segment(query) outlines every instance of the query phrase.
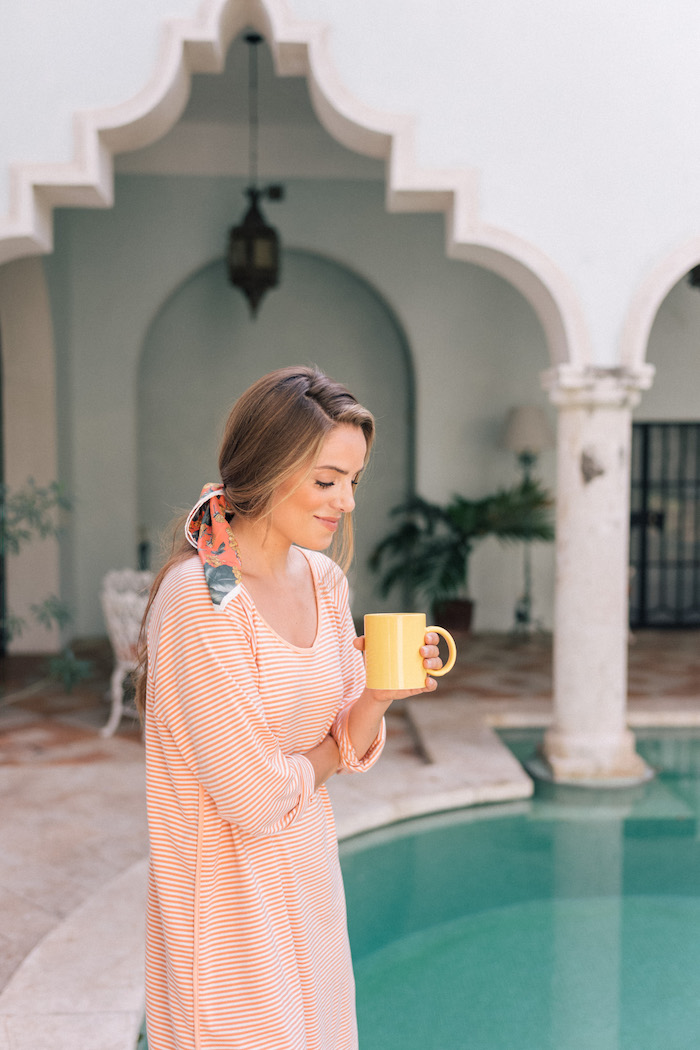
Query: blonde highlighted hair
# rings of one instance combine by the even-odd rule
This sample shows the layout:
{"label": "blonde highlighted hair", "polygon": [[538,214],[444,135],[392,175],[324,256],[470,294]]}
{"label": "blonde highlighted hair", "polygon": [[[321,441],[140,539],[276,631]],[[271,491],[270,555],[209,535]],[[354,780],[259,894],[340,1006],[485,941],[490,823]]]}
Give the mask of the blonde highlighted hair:
{"label": "blonde highlighted hair", "polygon": [[[279,369],[264,376],[247,389],[235,403],[226,422],[219,458],[219,469],[226,502],[235,522],[235,516],[251,520],[263,519],[270,515],[279,486],[307,465],[311,469],[327,436],[335,427],[345,424],[360,427],[366,440],[368,456],[374,439],[375,426],[373,417],[346,388],[314,367],[299,366]],[[145,626],[149,610],[164,577],[171,567],[191,556],[193,552],[181,529],[176,533],[171,556],[155,578],[141,630],[136,697],[137,706],[142,716],[145,708],[147,661]],[[341,536],[334,543],[333,553],[344,570],[349,566],[353,551],[352,517],[344,514]]]}

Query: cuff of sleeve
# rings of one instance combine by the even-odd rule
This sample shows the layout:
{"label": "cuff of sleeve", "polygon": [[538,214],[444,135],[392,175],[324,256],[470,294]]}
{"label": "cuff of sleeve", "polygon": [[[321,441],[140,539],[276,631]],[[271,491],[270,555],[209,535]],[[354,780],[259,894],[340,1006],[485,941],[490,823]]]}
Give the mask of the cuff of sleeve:
{"label": "cuff of sleeve", "polygon": [[338,746],[340,755],[339,773],[353,773],[366,771],[377,761],[384,747],[386,736],[385,719],[382,720],[378,734],[368,750],[362,758],[358,758],[350,738],[347,728],[350,710],[352,705],[348,705],[339,712],[330,728],[330,732]]}
{"label": "cuff of sleeve", "polygon": [[297,804],[289,813],[290,819],[285,826],[288,826],[301,816],[306,809],[311,798],[315,791],[315,770],[310,760],[303,755],[289,756],[288,761],[297,767],[299,779],[299,796]]}
{"label": "cuff of sleeve", "polygon": [[290,781],[287,792],[279,798],[273,811],[266,814],[260,822],[253,821],[246,829],[252,834],[262,836],[278,834],[289,827],[303,815],[315,790],[315,771],[310,761],[303,755],[287,756],[288,767],[295,772]]}

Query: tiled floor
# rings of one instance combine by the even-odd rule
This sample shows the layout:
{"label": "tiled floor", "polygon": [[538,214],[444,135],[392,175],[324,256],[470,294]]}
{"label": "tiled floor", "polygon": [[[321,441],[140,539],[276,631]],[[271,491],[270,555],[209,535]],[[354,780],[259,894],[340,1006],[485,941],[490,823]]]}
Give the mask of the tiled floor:
{"label": "tiled floor", "polygon": [[[551,700],[551,636],[544,634],[525,635],[483,634],[460,639],[460,661],[441,687],[443,692],[460,693],[466,701],[496,699],[511,701],[522,699]],[[700,696],[700,631],[643,631],[631,636],[629,648],[629,697],[632,702],[673,698],[697,700]]]}
{"label": "tiled floor", "polygon": [[[15,1050],[70,1045],[87,1049],[111,1046],[95,1033],[91,1012],[82,1012],[77,1000],[81,988],[91,988],[89,999],[95,1004],[94,972],[80,974],[80,956],[89,957],[71,919],[144,857],[147,847],[145,819],[143,751],[136,723],[125,719],[117,736],[105,741],[97,731],[106,720],[109,708],[104,698],[111,661],[106,646],[94,647],[94,677],[68,694],[44,676],[44,660],[17,658],[0,661],[0,955],[0,1048]],[[115,1029],[114,1050],[129,1037],[131,1017],[121,1015],[102,1030]],[[31,1017],[25,999],[34,995],[42,1000]],[[47,989],[41,973],[51,968],[54,983]],[[61,994],[60,981],[70,970],[72,983]],[[118,923],[117,901],[111,909],[110,921]],[[67,1021],[67,1007],[83,1015]],[[94,920],[89,923],[90,938],[98,935]],[[75,1041],[84,1023],[84,1040]],[[13,978],[21,978],[13,991]],[[111,1000],[116,992],[105,990]]]}
{"label": "tiled floor", "polygon": [[[141,953],[144,864],[146,849],[143,752],[137,722],[125,719],[113,739],[103,739],[97,731],[109,714],[105,696],[111,661],[107,647],[93,647],[94,677],[68,693],[44,677],[43,663],[24,657],[0,662],[0,990],[0,1050],[126,1050],[134,1045],[142,1001]],[[495,775],[495,765],[513,761],[495,742],[488,724],[546,724],[551,714],[551,640],[543,634],[521,639],[500,634],[460,638],[460,663],[433,695],[399,708],[390,716],[387,752],[366,778],[335,778],[333,796],[341,835],[427,809],[526,796],[529,782],[516,764]],[[700,633],[640,632],[630,645],[630,720],[632,724],[700,724]]]}

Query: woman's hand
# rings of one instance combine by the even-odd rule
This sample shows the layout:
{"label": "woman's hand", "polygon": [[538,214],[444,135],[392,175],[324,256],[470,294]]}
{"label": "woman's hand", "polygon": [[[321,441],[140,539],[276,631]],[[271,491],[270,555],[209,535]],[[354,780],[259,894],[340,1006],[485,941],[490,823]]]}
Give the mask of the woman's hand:
{"label": "woman's hand", "polygon": [[314,769],[316,790],[338,771],[340,757],[337,743],[329,733],[321,743],[302,754],[310,761]]}
{"label": "woman's hand", "polygon": [[[398,691],[386,690],[365,690],[376,702],[384,704],[388,707],[391,702],[428,692],[433,691],[437,688],[437,682],[432,678],[427,676],[424,688]],[[429,632],[425,634],[425,644],[419,649],[423,660],[423,665],[426,671],[442,669],[443,663],[439,655],[438,643],[439,639],[437,633]],[[363,635],[354,640],[354,646],[362,652],[365,647],[365,639]]]}
{"label": "woman's hand", "polygon": [[[371,690],[366,688],[354,704],[349,714],[348,729],[356,754],[360,757],[364,756],[376,738],[385,712],[393,701],[433,691],[437,688],[437,682],[428,675],[424,688],[397,691],[389,690]],[[425,636],[425,645],[420,648],[425,671],[439,670],[442,666],[438,648],[438,635],[429,631]],[[359,651],[364,651],[365,638],[362,636],[355,639],[353,644]]]}

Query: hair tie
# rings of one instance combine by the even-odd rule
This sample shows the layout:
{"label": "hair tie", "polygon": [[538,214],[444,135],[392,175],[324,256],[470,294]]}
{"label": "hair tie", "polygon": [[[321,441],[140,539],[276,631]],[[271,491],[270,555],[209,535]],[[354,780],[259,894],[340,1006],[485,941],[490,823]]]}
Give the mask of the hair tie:
{"label": "hair tie", "polygon": [[197,551],[204,569],[205,578],[213,605],[222,610],[242,586],[242,567],[239,549],[219,498],[225,494],[220,484],[208,483],[203,488],[199,499],[188,516],[185,526],[185,534],[188,541]]}

